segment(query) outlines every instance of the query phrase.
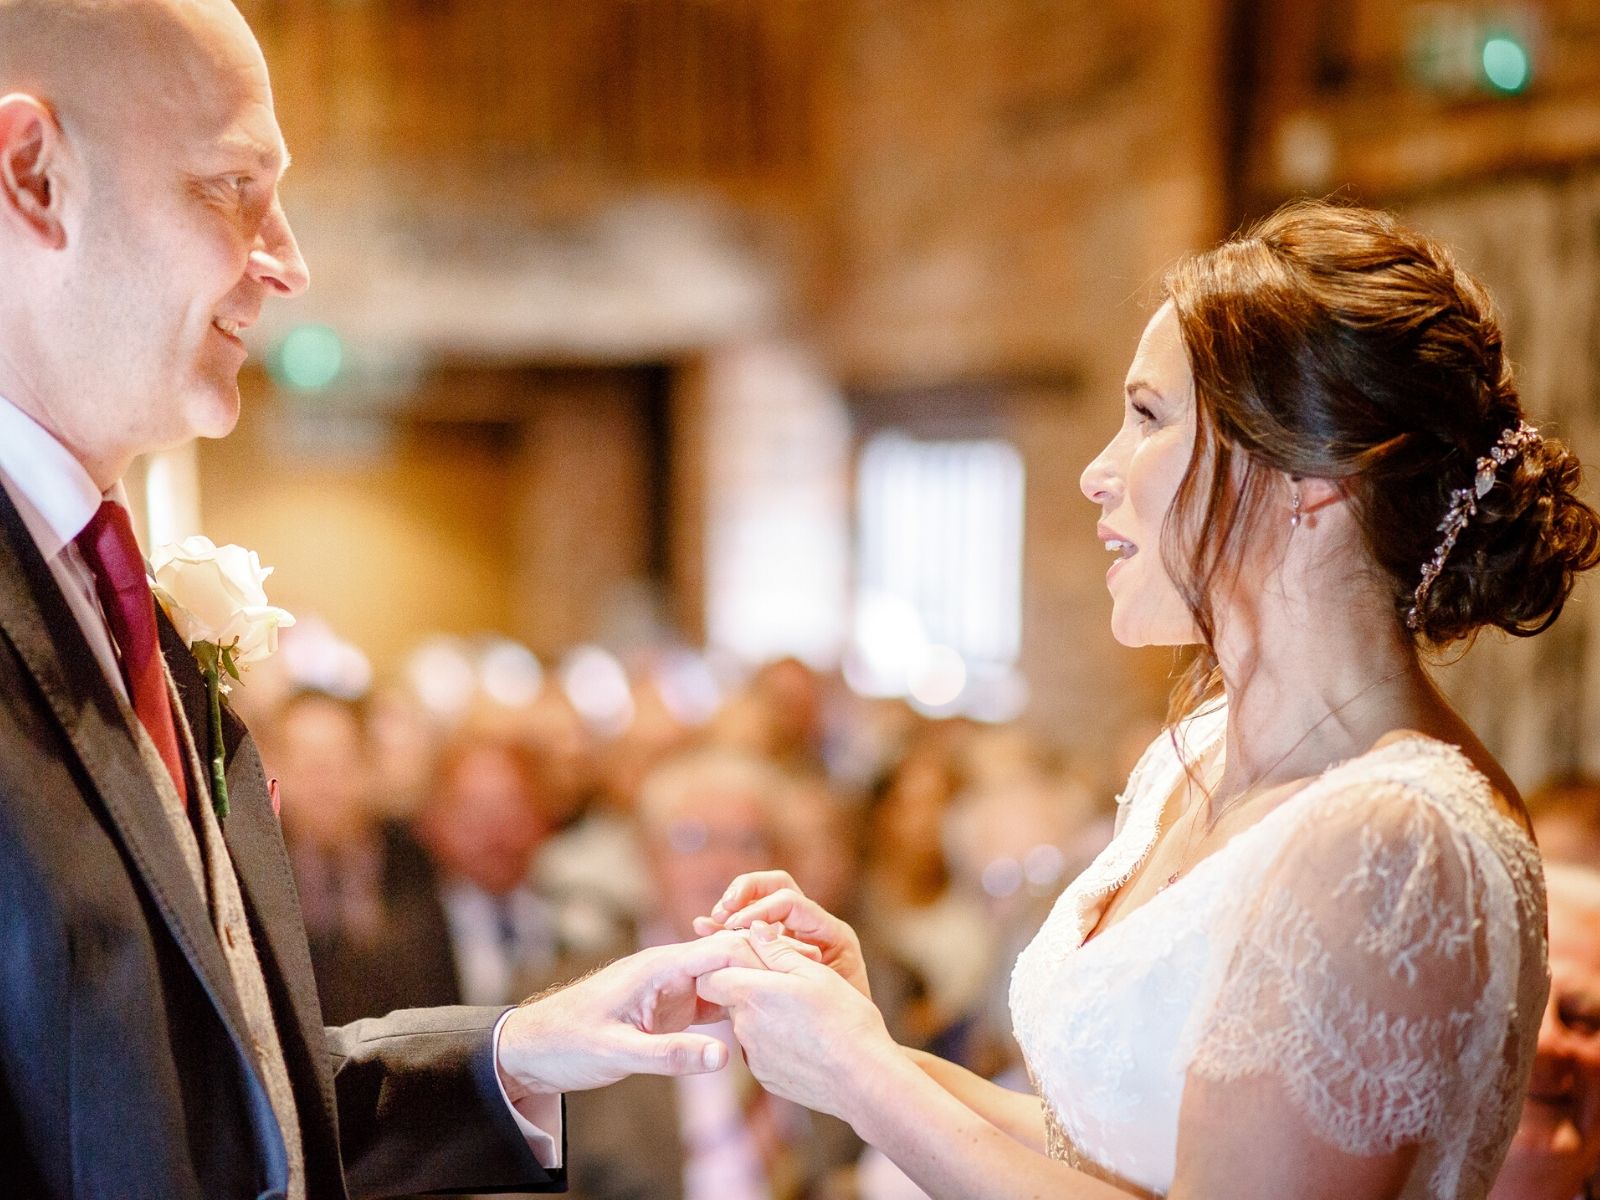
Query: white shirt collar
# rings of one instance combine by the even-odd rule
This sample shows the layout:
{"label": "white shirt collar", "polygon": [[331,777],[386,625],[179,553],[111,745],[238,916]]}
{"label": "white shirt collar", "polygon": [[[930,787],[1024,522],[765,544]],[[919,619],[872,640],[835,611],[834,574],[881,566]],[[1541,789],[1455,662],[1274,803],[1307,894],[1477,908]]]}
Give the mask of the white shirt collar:
{"label": "white shirt collar", "polygon": [[59,440],[0,394],[0,482],[4,482],[43,557],[50,562],[83,531],[105,498],[127,504],[120,482],[103,495],[83,466]]}

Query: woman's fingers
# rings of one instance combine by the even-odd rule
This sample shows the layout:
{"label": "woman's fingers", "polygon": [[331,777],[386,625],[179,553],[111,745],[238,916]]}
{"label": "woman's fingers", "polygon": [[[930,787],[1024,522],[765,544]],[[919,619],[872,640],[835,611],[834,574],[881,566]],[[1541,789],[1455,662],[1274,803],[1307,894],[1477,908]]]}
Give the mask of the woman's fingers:
{"label": "woman's fingers", "polygon": [[[811,970],[820,965],[821,957],[816,948],[807,943],[785,936],[782,926],[761,922],[752,927],[751,946],[768,969],[793,974]],[[832,977],[834,972],[828,971],[827,976]]]}
{"label": "woman's fingers", "polygon": [[731,912],[722,922],[726,928],[748,928],[757,920],[772,923],[782,921],[794,928],[821,927],[828,914],[794,887],[785,887],[750,902]]}
{"label": "woman's fingers", "polygon": [[710,915],[713,920],[724,922],[727,917],[743,908],[753,900],[785,888],[798,892],[799,888],[788,872],[780,870],[769,870],[743,874],[733,879],[723,896],[713,908]]}

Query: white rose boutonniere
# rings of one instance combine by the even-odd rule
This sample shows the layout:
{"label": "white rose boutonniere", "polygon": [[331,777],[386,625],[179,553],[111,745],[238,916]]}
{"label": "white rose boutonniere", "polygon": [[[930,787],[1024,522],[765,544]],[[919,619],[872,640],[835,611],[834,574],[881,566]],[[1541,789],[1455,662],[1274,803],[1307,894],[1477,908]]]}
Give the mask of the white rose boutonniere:
{"label": "white rose boutonniere", "polygon": [[236,545],[216,546],[205,536],[196,535],[157,549],[152,558],[152,589],[184,641],[190,646],[206,679],[210,704],[211,769],[214,805],[219,818],[227,816],[228,804],[221,732],[221,694],[228,690],[222,676],[241,681],[240,669],[266,658],[277,650],[277,630],[295,624],[293,615],[268,603],[263,584],[273,568],[262,568],[255,553]]}

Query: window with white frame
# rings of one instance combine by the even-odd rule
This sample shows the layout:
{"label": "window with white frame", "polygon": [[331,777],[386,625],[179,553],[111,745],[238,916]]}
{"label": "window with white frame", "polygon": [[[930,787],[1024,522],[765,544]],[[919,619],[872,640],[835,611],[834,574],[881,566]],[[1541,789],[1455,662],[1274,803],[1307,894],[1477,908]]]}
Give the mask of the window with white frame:
{"label": "window with white frame", "polygon": [[989,720],[1009,720],[1025,703],[1025,686],[1016,669],[1021,643],[1024,465],[1016,448],[1002,439],[920,440],[897,431],[874,435],[861,452],[857,481],[857,557],[852,638],[845,665],[847,682],[862,694],[907,697],[918,709],[934,715],[965,714]]}

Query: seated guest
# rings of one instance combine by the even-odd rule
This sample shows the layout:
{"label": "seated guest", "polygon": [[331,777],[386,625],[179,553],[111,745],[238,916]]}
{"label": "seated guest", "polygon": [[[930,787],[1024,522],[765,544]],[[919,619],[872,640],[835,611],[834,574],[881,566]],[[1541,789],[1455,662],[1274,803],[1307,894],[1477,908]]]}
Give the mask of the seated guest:
{"label": "seated guest", "polygon": [[[853,1160],[861,1145],[843,1124],[774,1098],[759,1088],[736,1053],[727,1068],[692,1081],[642,1077],[602,1090],[569,1097],[569,1188],[580,1200],[820,1200],[833,1173]],[[793,786],[781,772],[761,759],[733,750],[713,748],[685,752],[664,762],[645,779],[639,791],[637,813],[657,901],[652,919],[639,933],[645,945],[694,938],[693,919],[711,910],[732,877],[773,864],[776,847],[776,812]],[[727,1022],[703,1029],[734,1044]]]}
{"label": "seated guest", "polygon": [[516,1003],[551,983],[559,948],[553,909],[529,882],[535,856],[554,828],[544,765],[539,754],[521,739],[491,730],[470,727],[458,733],[442,750],[431,790],[416,818],[417,835],[432,857],[439,876],[439,897],[445,912],[459,1002],[477,1006]]}
{"label": "seated guest", "polygon": [[267,767],[279,780],[282,826],[304,916],[324,1019],[338,1025],[402,1008],[456,1003],[456,993],[431,864],[400,824],[382,818],[372,799],[376,768],[361,704],[317,690],[295,692],[280,706],[266,742]]}
{"label": "seated guest", "polygon": [[885,1016],[894,1035],[906,1045],[930,1050],[971,1067],[967,1037],[990,973],[993,954],[992,931],[980,902],[952,876],[945,850],[945,823],[952,804],[964,782],[959,751],[964,729],[950,723],[925,728],[882,787],[871,812],[861,908],[865,919],[861,937],[875,947],[881,970],[873,976],[875,997],[879,976],[898,975],[895,994]]}
{"label": "seated guest", "polygon": [[1490,1200],[1576,1200],[1600,1195],[1595,1178],[1600,1169],[1600,871],[1553,863],[1546,868],[1549,909],[1550,996],[1538,1035],[1533,1068],[1522,1116]]}

